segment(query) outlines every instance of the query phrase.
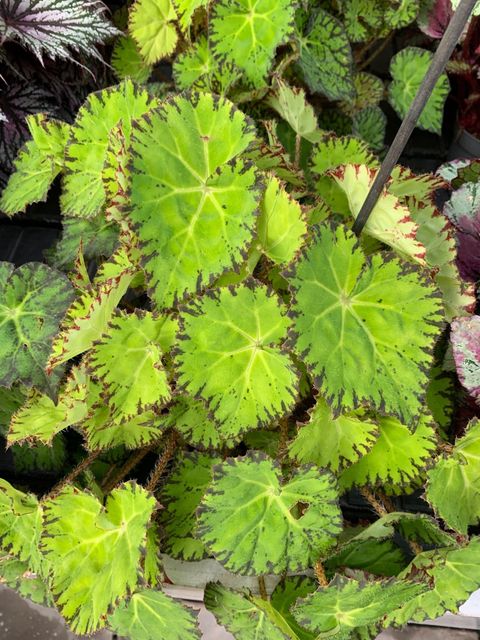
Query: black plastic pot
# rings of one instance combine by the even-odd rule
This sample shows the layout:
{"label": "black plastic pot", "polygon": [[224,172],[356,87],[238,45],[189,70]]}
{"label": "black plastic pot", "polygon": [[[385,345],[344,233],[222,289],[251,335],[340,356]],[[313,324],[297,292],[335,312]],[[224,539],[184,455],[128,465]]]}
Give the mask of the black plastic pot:
{"label": "black plastic pot", "polygon": [[480,139],[462,128],[458,128],[458,129],[453,142],[449,149],[447,160],[461,159],[480,158]]}

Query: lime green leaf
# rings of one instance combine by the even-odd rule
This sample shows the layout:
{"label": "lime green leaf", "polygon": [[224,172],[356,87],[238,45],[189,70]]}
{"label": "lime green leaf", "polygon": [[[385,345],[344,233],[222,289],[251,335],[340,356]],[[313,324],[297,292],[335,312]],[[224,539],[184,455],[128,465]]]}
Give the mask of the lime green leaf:
{"label": "lime green leaf", "polygon": [[435,465],[428,473],[428,481],[426,495],[427,499],[437,513],[446,523],[450,527],[466,535],[469,525],[476,525],[480,519],[480,472],[478,461],[480,454],[480,422],[474,419],[469,425],[465,435],[457,441],[451,454],[447,457],[440,458]]}
{"label": "lime green leaf", "polygon": [[294,407],[298,375],[289,357],[280,347],[290,323],[278,297],[252,279],[245,284],[229,289],[225,288],[212,290],[202,299],[192,302],[181,315],[180,342],[176,356],[178,375],[178,384],[189,394],[202,398],[211,410],[224,438],[234,437],[248,430],[267,425]]}
{"label": "lime green leaf", "polygon": [[339,480],[340,486],[344,490],[354,486],[388,484],[389,492],[401,493],[406,491],[406,487],[416,482],[436,451],[436,434],[430,420],[421,416],[418,426],[413,433],[404,425],[394,418],[382,417],[379,421],[380,436],[370,451],[354,464],[343,472]]}
{"label": "lime green leaf", "polygon": [[455,538],[451,535],[443,531],[433,518],[425,514],[397,512],[392,512],[381,517],[372,524],[365,528],[348,542],[364,541],[367,540],[380,540],[388,538],[393,538],[397,532],[406,540],[411,540],[436,546],[450,546],[455,543]]}
{"label": "lime green leaf", "polygon": [[261,247],[266,256],[276,264],[285,265],[293,259],[302,245],[307,233],[307,224],[300,204],[289,195],[275,176],[271,175],[268,179],[262,203],[258,225],[258,234]]}
{"label": "lime green leaf", "polygon": [[177,17],[173,4],[171,0],[136,0],[131,10],[129,18],[129,32],[138,45],[141,54],[147,64],[155,64],[172,53],[176,47],[178,36],[174,22]]}
{"label": "lime green leaf", "polygon": [[344,136],[338,137],[334,135],[330,135],[323,138],[321,142],[315,146],[312,156],[312,171],[317,174],[322,175],[338,168],[346,164],[365,165],[371,168],[377,167],[378,163],[366,144],[356,138],[348,136]]}
{"label": "lime green leaf", "polygon": [[387,184],[388,190],[400,199],[412,197],[420,201],[428,200],[435,196],[435,193],[438,189],[447,188],[448,184],[444,178],[436,174],[415,174],[410,169],[397,164],[392,171],[390,180]]}
{"label": "lime green leaf", "polygon": [[29,570],[42,575],[45,566],[45,562],[39,548],[39,544],[42,527],[42,510],[34,494],[26,494],[17,490],[4,479],[0,479],[0,551],[13,555],[19,560],[28,564]]}
{"label": "lime green leaf", "polygon": [[155,317],[152,313],[140,311],[130,314],[118,310],[113,316],[104,334],[89,353],[87,361],[92,373],[102,383],[112,417],[126,420],[153,408],[158,408],[171,398],[167,375],[162,363],[162,351],[160,347],[160,337],[166,321],[164,317]]}
{"label": "lime green leaf", "polygon": [[138,448],[158,439],[162,432],[161,422],[153,410],[148,410],[132,417],[121,420],[114,416],[112,407],[103,399],[103,387],[86,376],[84,383],[79,380],[79,394],[84,386],[85,400],[87,407],[87,416],[79,425],[86,435],[88,448],[92,450],[109,448],[113,446],[122,445],[129,449]]}
{"label": "lime green leaf", "polygon": [[226,444],[221,428],[212,420],[211,416],[205,406],[201,401],[185,396],[179,396],[167,415],[163,414],[159,417],[165,428],[174,428],[181,433],[186,442],[192,446],[204,449],[220,449]]}
{"label": "lime green leaf", "polygon": [[69,131],[69,125],[56,120],[48,120],[44,114],[28,115],[26,121],[32,139],[25,144],[19,152],[14,164],[14,170],[2,194],[0,201],[0,210],[9,215],[20,212],[25,210],[27,205],[36,202],[45,201],[49,189],[53,181],[63,167],[64,159],[64,151]]}
{"label": "lime green leaf", "polygon": [[329,406],[322,397],[318,395],[316,404],[311,412],[309,422],[300,428],[295,438],[289,445],[289,457],[302,464],[313,463],[320,467],[327,467],[336,473],[356,461],[374,446],[378,433],[378,427],[374,421],[362,418],[360,412],[342,415],[335,418]]}
{"label": "lime green leaf", "polygon": [[353,117],[353,128],[352,133],[365,141],[372,150],[377,151],[381,151],[385,144],[385,136],[387,123],[387,119],[381,108],[375,105],[367,107],[356,112]]}
{"label": "lime green leaf", "polygon": [[157,524],[153,522],[147,527],[144,563],[144,568],[145,580],[148,586],[155,588],[161,585],[164,578],[161,561],[160,548],[160,535]]}
{"label": "lime green leaf", "polygon": [[45,253],[48,263],[52,266],[64,270],[72,268],[81,248],[85,260],[96,259],[110,256],[119,242],[119,228],[115,223],[107,222],[102,214],[90,219],[72,218],[64,218],[62,222],[63,229],[61,238],[54,246]]}
{"label": "lime green leaf", "polygon": [[410,599],[406,599],[401,608],[391,614],[387,619],[386,624],[405,625],[409,620],[420,621],[437,618],[447,611],[454,613],[458,611],[458,607],[468,599],[469,595],[480,587],[478,568],[480,553],[480,538],[474,537],[465,547],[425,552],[418,555],[399,577],[407,577],[411,574],[417,579],[422,578],[428,585],[427,592]]}
{"label": "lime green leaf", "polygon": [[0,558],[0,583],[5,584],[12,589],[18,592],[21,597],[36,603],[48,606],[53,606],[53,602],[48,588],[43,579],[33,572],[29,570],[28,564],[8,556],[4,556]]}
{"label": "lime green leaf", "polygon": [[72,288],[67,278],[59,272],[45,265],[32,262],[15,269],[13,264],[0,261],[0,385],[9,387],[16,382],[22,382],[27,386],[49,387],[52,381],[47,378],[44,370],[54,337],[73,297]]}
{"label": "lime green leaf", "polygon": [[135,593],[129,598],[121,602],[108,619],[109,627],[117,634],[127,637],[131,640],[192,640],[201,638],[196,623],[195,614],[185,606],[160,591],[145,589]]}
{"label": "lime green leaf", "polygon": [[173,73],[177,87],[182,90],[192,88],[209,91],[222,95],[240,78],[240,72],[231,63],[225,62],[220,63],[213,55],[211,44],[207,38],[202,36],[194,45],[176,58],[173,64]]}
{"label": "lime green leaf", "polygon": [[297,33],[298,46],[300,51],[299,66],[311,91],[322,93],[332,100],[353,99],[355,90],[353,82],[353,61],[351,47],[341,22],[324,10],[320,8],[308,23],[308,27],[305,33]]}
{"label": "lime green leaf", "polygon": [[275,611],[282,616],[295,635],[293,637],[299,640],[315,640],[314,635],[300,626],[295,619],[291,611],[292,607],[299,598],[305,598],[316,590],[316,583],[313,579],[302,576],[285,577],[276,587],[272,593],[270,602]]}
{"label": "lime green leaf", "polygon": [[206,489],[212,480],[213,474],[212,469],[213,465],[221,462],[221,458],[195,453],[185,453],[178,461],[177,465],[168,480],[160,492],[159,499],[163,507],[159,518],[166,536],[162,544],[162,550],[175,558],[186,560],[199,560],[206,556],[203,543],[194,534],[196,523],[195,514]]}
{"label": "lime green leaf", "polygon": [[[409,209],[398,200],[395,196],[384,189],[379,198],[364,228],[364,232],[374,238],[389,245],[400,254],[421,264],[425,264],[425,248],[417,239],[418,226],[411,218]],[[334,178],[347,197],[351,214],[356,219],[377,174],[377,169],[370,169],[364,165],[357,165],[349,164],[336,170],[334,174]]]}
{"label": "lime green leaf", "polygon": [[83,390],[78,387],[76,376],[77,370],[73,369],[72,375],[65,385],[58,398],[57,403],[53,402],[49,396],[33,391],[27,399],[24,405],[12,416],[8,436],[8,444],[21,443],[39,443],[50,445],[54,436],[64,429],[83,420],[87,412]]}
{"label": "lime green leaf", "polygon": [[[198,94],[193,102],[180,95],[139,121],[132,142],[133,153],[130,215],[143,246],[145,268],[152,291],[151,295],[159,308],[168,308],[184,297],[209,284],[216,277],[242,262],[253,236],[258,195],[256,170],[237,157],[254,141],[254,131],[244,115],[228,101],[205,94]],[[165,213],[158,219],[158,207]]]}
{"label": "lime green leaf", "polygon": [[111,61],[112,66],[118,78],[123,79],[129,77],[136,82],[141,84],[147,82],[153,70],[153,65],[146,63],[142,57],[133,38],[129,36],[125,36],[115,42],[112,54]]}
{"label": "lime green leaf", "polygon": [[446,218],[438,211],[431,195],[406,197],[405,201],[409,209],[414,223],[418,225],[416,237],[419,242],[425,246],[426,252],[425,258],[428,266],[432,269],[434,279],[443,296],[446,320],[450,322],[456,317],[465,315],[475,307],[475,297],[473,292],[460,277],[456,261],[457,252],[456,239],[452,227]]}
{"label": "lime green leaf", "polygon": [[293,638],[296,640],[297,636],[286,635],[278,625],[273,608],[268,602],[251,596],[246,593],[241,593],[217,584],[209,583],[205,590],[204,600],[206,608],[215,615],[218,622],[234,635],[235,640],[254,640],[262,638],[266,640],[284,640]]}
{"label": "lime green leaf", "polygon": [[341,8],[346,31],[350,41],[355,43],[370,40],[374,34],[380,30],[383,24],[384,6],[377,0],[348,0],[341,3]]}
{"label": "lime green leaf", "polygon": [[220,0],[215,6],[213,14],[210,19],[210,34],[215,54],[225,59],[243,71],[247,81],[256,87],[262,86],[272,63],[277,47],[285,42],[292,31],[294,11],[294,5],[288,0],[224,0]]}
{"label": "lime green leaf", "polygon": [[346,164],[362,164],[373,168],[378,166],[378,162],[373,155],[366,144],[357,138],[348,136],[338,137],[334,135],[325,137],[314,149],[312,156],[312,172],[320,176],[315,185],[317,192],[330,208],[335,212],[344,216],[348,214],[349,208],[347,197],[331,175],[325,174]]}
{"label": "lime green leaf", "polygon": [[[391,58],[390,70],[393,80],[389,88],[389,99],[390,103],[400,118],[404,118],[408,111],[431,63],[433,54],[429,51],[414,47],[406,47]],[[449,81],[447,75],[443,73],[437,83],[418,121],[416,126],[440,135],[443,116],[443,109],[446,98],[450,90]]]}
{"label": "lime green leaf", "polygon": [[318,142],[323,134],[319,129],[316,115],[313,108],[306,100],[304,89],[289,86],[280,80],[278,80],[275,93],[267,100],[268,105],[271,107],[290,125],[294,132],[312,143]]}
{"label": "lime green leaf", "polygon": [[384,15],[384,21],[391,29],[400,29],[407,26],[416,20],[419,10],[420,4],[419,0],[396,0],[387,4]]}
{"label": "lime green leaf", "polygon": [[47,364],[47,369],[51,369],[82,353],[90,348],[104,333],[115,309],[126,292],[137,272],[136,256],[130,257],[130,252],[121,246],[110,260],[103,264],[91,286],[87,287],[73,303],[70,307],[61,327],[60,332],[53,342],[51,355]]}
{"label": "lime green leaf", "polygon": [[79,491],[71,486],[64,488],[60,494],[44,503],[45,523],[42,549],[51,565],[52,591],[60,611],[76,633],[91,633],[105,625],[105,617],[110,607],[130,590],[134,590],[139,581],[141,549],[145,542],[147,524],[155,507],[155,499],[142,488],[130,482],[114,489],[107,499],[105,507],[91,494]]}
{"label": "lime green leaf", "polygon": [[179,17],[179,23],[183,30],[187,31],[191,23],[193,15],[197,9],[201,7],[205,7],[209,4],[209,0],[173,0]]}
{"label": "lime green leaf", "polygon": [[334,479],[332,475],[313,466],[299,467],[289,480],[283,483],[278,465],[261,453],[253,452],[242,458],[231,458],[214,468],[214,478],[198,510],[198,535],[208,549],[228,570],[245,575],[257,575],[287,571],[299,571],[308,567],[332,544],[339,530],[340,516]]}
{"label": "lime green leaf", "polygon": [[[383,412],[398,415],[407,425],[416,420],[423,407],[425,389],[429,380],[426,372],[432,363],[431,351],[439,332],[442,315],[437,292],[415,267],[376,254],[367,262],[353,235],[340,226],[335,230],[325,227],[319,231],[316,241],[306,249],[287,275],[295,296],[292,308],[294,320],[290,342],[313,375],[318,387],[336,415],[367,403]],[[362,364],[363,377],[358,376],[358,362]]]}
{"label": "lime green leaf", "polygon": [[122,120],[122,130],[128,143],[130,136],[132,119],[140,117],[157,103],[145,90],[137,89],[128,78],[117,86],[109,88],[97,93],[92,93],[79,111],[72,127],[67,145],[65,164],[65,172],[61,202],[62,212],[66,215],[85,217],[91,217],[99,213],[105,202],[105,192],[102,180],[102,173],[109,141],[109,132]]}
{"label": "lime green leaf", "polygon": [[356,628],[380,622],[388,614],[427,589],[426,585],[417,584],[404,581],[360,582],[337,576],[333,582],[298,603],[294,610],[294,616],[301,625],[318,634],[338,634],[351,632]]}

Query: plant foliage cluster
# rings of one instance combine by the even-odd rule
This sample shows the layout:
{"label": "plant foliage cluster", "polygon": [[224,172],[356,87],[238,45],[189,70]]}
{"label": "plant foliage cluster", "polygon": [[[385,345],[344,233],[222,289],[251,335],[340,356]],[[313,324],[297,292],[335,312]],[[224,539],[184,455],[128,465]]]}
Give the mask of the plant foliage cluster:
{"label": "plant foliage cluster", "polygon": [[[230,573],[258,578],[259,592],[207,584],[205,604],[236,639],[374,638],[382,627],[435,617],[456,608],[479,586],[480,542],[473,529],[480,520],[479,466],[480,423],[473,419],[463,435],[451,430],[455,386],[452,353],[464,387],[476,398],[480,393],[479,320],[474,311],[479,207],[472,207],[480,173],[477,162],[446,165],[438,175],[418,175],[396,166],[359,240],[350,230],[380,164],[374,151],[383,148],[382,80],[358,68],[372,42],[418,19],[418,2],[344,2],[313,7],[281,1],[138,0],[130,7],[125,34],[115,42],[112,58],[121,83],[90,94],[71,123],[40,113],[27,117],[29,137],[17,155],[0,207],[8,215],[22,214],[31,203],[55,199],[50,186],[60,178],[59,204],[63,217],[63,235],[44,263],[0,264],[0,426],[20,475],[39,470],[64,479],[42,492],[12,476],[0,480],[0,579],[25,597],[57,607],[77,634],[106,628],[135,640],[199,638],[194,614],[164,593],[161,555],[187,562],[213,557]],[[16,25],[11,16],[23,5],[11,0],[3,17],[6,37],[31,49],[33,54],[66,57],[113,35],[94,3],[85,23],[77,15],[87,3],[51,2],[60,17],[72,15],[72,30],[43,38]],[[430,60],[429,50],[403,49],[392,61],[388,99],[401,116],[405,112]],[[438,131],[449,81],[442,77],[423,116],[422,127]],[[358,489],[371,509],[371,522],[349,519],[342,497]],[[424,487],[430,514],[407,512],[399,499]],[[149,82],[156,66],[173,53],[173,83]],[[443,214],[436,206],[435,193],[452,183],[454,190]],[[329,114],[330,101],[337,101],[345,131],[339,133]],[[268,596],[265,579],[277,585]]]}

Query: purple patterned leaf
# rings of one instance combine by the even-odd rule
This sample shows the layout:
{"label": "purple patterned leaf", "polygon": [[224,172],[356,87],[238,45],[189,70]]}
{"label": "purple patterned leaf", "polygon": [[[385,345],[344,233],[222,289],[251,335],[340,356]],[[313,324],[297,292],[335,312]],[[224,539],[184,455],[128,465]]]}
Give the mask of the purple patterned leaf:
{"label": "purple patterned leaf", "polygon": [[14,40],[30,50],[41,60],[44,54],[53,58],[70,59],[72,52],[98,56],[95,45],[103,42],[108,38],[120,32],[105,18],[105,5],[97,0],[1,0],[0,5],[0,41]]}
{"label": "purple patterned leaf", "polygon": [[424,2],[421,7],[418,19],[418,26],[425,34],[432,38],[440,39],[443,35],[453,14],[451,0],[431,0],[428,2]]}
{"label": "purple patterned leaf", "polygon": [[477,281],[480,276],[480,183],[465,183],[453,193],[450,200],[445,204],[444,213],[455,226],[457,233],[458,252],[457,262],[461,277],[469,281]]}
{"label": "purple patterned leaf", "polygon": [[477,401],[480,396],[480,316],[475,315],[470,317],[464,317],[456,319],[452,324],[451,338],[455,362],[459,378],[462,384]]}

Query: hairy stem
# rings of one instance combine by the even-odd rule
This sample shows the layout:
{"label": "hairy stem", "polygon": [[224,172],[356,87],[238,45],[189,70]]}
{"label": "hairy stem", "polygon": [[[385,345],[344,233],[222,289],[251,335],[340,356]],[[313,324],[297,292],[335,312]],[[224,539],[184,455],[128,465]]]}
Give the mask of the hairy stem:
{"label": "hairy stem", "polygon": [[328,582],[322,562],[319,560],[315,563],[314,568],[314,572],[317,580],[320,586],[324,587],[328,587]]}
{"label": "hairy stem", "polygon": [[61,490],[65,486],[73,482],[81,473],[87,469],[90,465],[100,454],[101,450],[98,449],[91,452],[84,458],[61,480],[54,486],[44,498],[45,499],[50,499],[55,497]]}
{"label": "hairy stem", "polygon": [[294,162],[295,166],[299,169],[300,168],[301,148],[301,143],[302,139],[300,135],[296,133],[295,144],[295,155]]}
{"label": "hairy stem", "polygon": [[268,600],[268,596],[266,588],[264,576],[259,576],[258,579],[258,583],[259,591],[260,595],[263,600]]}
{"label": "hairy stem", "polygon": [[165,442],[165,447],[162,454],[158,459],[153,470],[150,475],[145,488],[149,491],[153,493],[167,465],[175,451],[178,437],[177,432],[172,431],[167,438]]}
{"label": "hairy stem", "polygon": [[280,419],[279,424],[280,437],[278,449],[277,459],[281,464],[287,452],[288,433],[288,429],[289,425],[288,422],[288,418],[284,417]]}
{"label": "hairy stem", "polygon": [[360,490],[361,495],[365,498],[379,516],[382,517],[388,514],[388,512],[384,505],[380,502],[370,490],[366,487],[362,487]]}
{"label": "hairy stem", "polygon": [[158,443],[158,440],[133,452],[132,454],[118,470],[113,474],[107,474],[101,487],[104,493],[108,493],[126,477],[139,463]]}

